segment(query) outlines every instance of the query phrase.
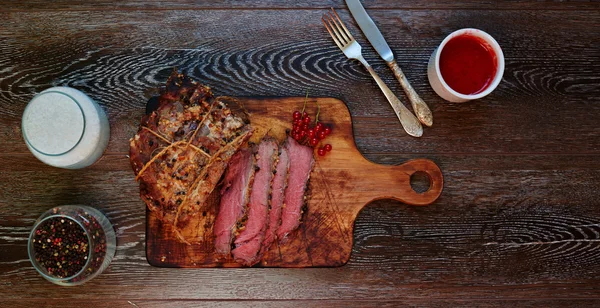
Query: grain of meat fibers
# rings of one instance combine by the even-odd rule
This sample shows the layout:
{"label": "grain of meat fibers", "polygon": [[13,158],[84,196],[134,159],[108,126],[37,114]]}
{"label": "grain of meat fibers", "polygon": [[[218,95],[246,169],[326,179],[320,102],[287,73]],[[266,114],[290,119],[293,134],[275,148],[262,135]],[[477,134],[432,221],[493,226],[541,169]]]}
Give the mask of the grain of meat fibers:
{"label": "grain of meat fibers", "polygon": [[161,93],[157,110],[143,117],[137,133],[130,141],[130,162],[140,184],[140,195],[150,210],[164,223],[172,225],[179,239],[187,244],[204,242],[206,236],[212,236],[212,231],[202,217],[207,198],[217,185],[230,159],[252,134],[252,129],[248,122],[243,120],[242,112],[234,112],[235,102],[226,103],[227,98],[215,98],[209,88],[194,81],[187,76],[173,72]]}
{"label": "grain of meat fibers", "polygon": [[288,239],[288,235],[298,227],[300,223],[302,215],[302,211],[305,201],[305,196],[314,162],[313,149],[302,145],[289,136],[284,147],[288,150],[290,163],[287,187],[285,190],[284,204],[281,215],[281,224],[277,231],[277,237],[280,243],[285,243]]}
{"label": "grain of meat fibers", "polygon": [[245,214],[250,195],[250,190],[254,181],[255,169],[255,157],[252,152],[252,149],[246,148],[239,150],[232,158],[225,174],[221,191],[221,196],[219,212],[214,226],[215,242],[215,253],[222,255],[227,255],[230,253],[233,236],[237,225]]}
{"label": "grain of meat fibers", "polygon": [[284,193],[287,186],[290,163],[288,151],[286,147],[280,147],[280,152],[271,189],[271,208],[269,214],[269,219],[268,228],[265,234],[265,237],[259,253],[259,258],[261,259],[269,249],[276,239],[276,233],[280,226],[281,222],[281,215],[284,198]]}
{"label": "grain of meat fibers", "polygon": [[260,261],[258,255],[265,236],[269,221],[269,208],[271,192],[271,187],[278,157],[278,143],[273,139],[269,137],[265,137],[256,148],[256,170],[247,209],[247,218],[245,224],[239,231],[239,235],[235,238],[234,243],[235,248],[231,252],[235,261],[247,266],[252,266]]}

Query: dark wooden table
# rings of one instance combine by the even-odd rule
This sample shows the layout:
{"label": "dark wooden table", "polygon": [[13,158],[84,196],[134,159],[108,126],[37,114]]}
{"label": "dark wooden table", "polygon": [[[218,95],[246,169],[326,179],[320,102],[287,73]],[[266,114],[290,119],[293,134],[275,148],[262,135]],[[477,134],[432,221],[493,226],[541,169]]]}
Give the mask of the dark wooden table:
{"label": "dark wooden table", "polygon": [[[599,2],[515,1],[363,1],[367,9],[381,29],[413,85],[433,110],[435,123],[419,140],[405,135],[379,88],[359,63],[347,60],[327,35],[319,19],[330,6],[336,7],[363,47],[365,56],[399,97],[405,98],[396,80],[359,31],[342,1],[187,1],[95,1],[22,1],[0,2],[0,307],[29,307],[57,305],[95,307],[192,307],[202,304],[217,306],[403,306],[599,306],[600,302],[600,8]],[[346,102],[353,118],[356,143],[366,158],[381,164],[399,164],[411,158],[432,158],[445,174],[445,189],[436,203],[426,207],[410,207],[394,201],[376,201],[364,209],[356,223],[351,261],[341,268],[299,269],[172,269],[149,267],[145,257],[145,209],[127,159],[128,139],[134,135],[146,101],[175,67],[185,69],[219,93],[235,96],[303,96],[308,88],[311,96],[337,97]],[[110,144],[102,160],[90,168],[73,171],[51,168],[36,160],[28,151],[21,136],[20,119],[27,102],[42,89],[59,85],[71,86],[86,92],[108,111],[112,132]],[[78,203],[90,205],[107,212],[119,236],[116,258],[105,273],[83,286],[68,288],[52,285],[36,273],[27,258],[26,245],[29,229],[40,214],[53,206]],[[463,104],[444,103],[429,86],[425,69],[431,52],[448,33],[463,27],[479,27],[496,37],[506,56],[505,77],[495,92],[481,100]]]}

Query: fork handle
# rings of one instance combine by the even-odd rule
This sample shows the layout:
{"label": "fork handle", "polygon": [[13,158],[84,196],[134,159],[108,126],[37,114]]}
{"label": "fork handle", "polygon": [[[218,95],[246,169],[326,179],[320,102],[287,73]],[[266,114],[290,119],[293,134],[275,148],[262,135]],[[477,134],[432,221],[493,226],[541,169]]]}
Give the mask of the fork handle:
{"label": "fork handle", "polygon": [[421,124],[417,118],[412,114],[408,108],[406,108],[387,86],[370,65],[366,61],[362,56],[358,60],[362,63],[372,76],[386,97],[396,114],[399,120],[405,131],[410,135],[414,137],[421,137],[423,133],[423,129]]}
{"label": "fork handle", "polygon": [[393,72],[396,78],[400,83],[409,100],[411,103],[417,117],[421,123],[427,126],[432,126],[433,122],[432,112],[424,101],[420,97],[414,89],[397,63],[396,60],[386,62]]}

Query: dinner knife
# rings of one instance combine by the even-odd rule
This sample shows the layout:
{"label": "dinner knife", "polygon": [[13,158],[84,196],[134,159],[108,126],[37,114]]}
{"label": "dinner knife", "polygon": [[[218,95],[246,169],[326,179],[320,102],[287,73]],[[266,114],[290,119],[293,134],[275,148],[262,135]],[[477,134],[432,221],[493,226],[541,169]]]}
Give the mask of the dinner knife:
{"label": "dinner knife", "polygon": [[369,16],[362,5],[359,0],[346,0],[349,9],[360,28],[374,48],[392,70],[395,76],[400,83],[411,103],[417,117],[422,124],[429,126],[433,125],[433,120],[431,111],[427,105],[420,97],[411,85],[394,58],[394,55],[383,36],[373,21]]}

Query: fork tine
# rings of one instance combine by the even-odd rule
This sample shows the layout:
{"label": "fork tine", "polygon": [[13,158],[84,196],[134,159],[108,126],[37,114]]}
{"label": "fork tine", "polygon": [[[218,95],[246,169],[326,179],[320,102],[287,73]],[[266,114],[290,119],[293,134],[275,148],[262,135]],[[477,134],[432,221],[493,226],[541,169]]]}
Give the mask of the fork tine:
{"label": "fork tine", "polygon": [[340,44],[340,45],[344,46],[348,44],[347,38],[342,35],[340,31],[334,24],[333,19],[332,21],[331,17],[326,14],[325,13],[324,18],[330,28],[337,38]]}
{"label": "fork tine", "polygon": [[343,45],[350,43],[351,39],[345,34],[343,29],[339,26],[337,21],[335,19],[334,15],[329,12],[325,14],[328,18],[328,22],[329,20],[330,25],[333,29],[338,35],[341,39],[343,43]]}
{"label": "fork tine", "polygon": [[333,32],[337,38],[341,46],[342,45],[343,46],[347,44],[347,41],[345,37],[341,35],[340,31],[335,27],[333,22],[330,16],[326,14],[323,15],[323,16],[329,27]]}
{"label": "fork tine", "polygon": [[332,7],[331,9],[337,18],[337,19],[345,31],[345,32],[349,38],[349,40],[353,40],[353,38],[350,32],[346,27],[337,13]]}
{"label": "fork tine", "polygon": [[330,28],[324,18],[322,18],[322,21],[330,35],[336,44],[340,49],[343,49],[343,47],[339,40],[335,36]]}

